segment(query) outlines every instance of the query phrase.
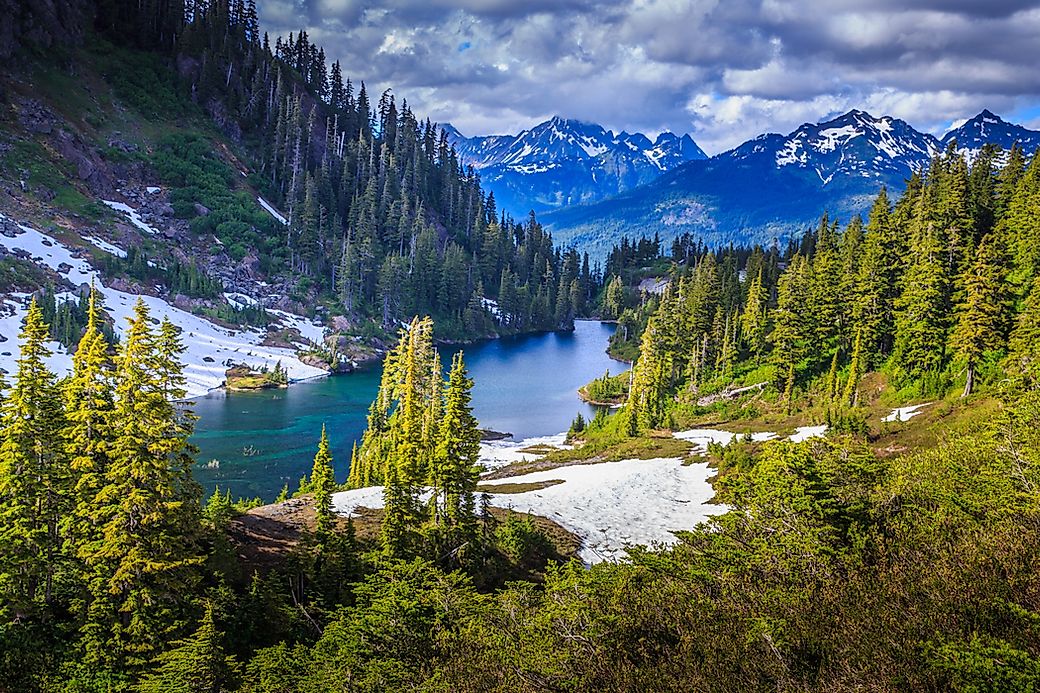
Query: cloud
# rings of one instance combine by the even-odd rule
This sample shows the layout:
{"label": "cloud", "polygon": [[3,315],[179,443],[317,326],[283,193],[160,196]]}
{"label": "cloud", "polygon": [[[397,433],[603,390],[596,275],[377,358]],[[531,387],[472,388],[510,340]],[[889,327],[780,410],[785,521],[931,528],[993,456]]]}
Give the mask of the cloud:
{"label": "cloud", "polygon": [[260,0],[261,21],[272,36],[305,29],[355,81],[364,80],[374,94],[390,86],[420,114],[441,122],[450,121],[467,134],[514,132],[555,114],[597,122],[613,130],[690,132],[709,153],[732,147],[764,130],[782,131],[853,108],[904,118],[917,127],[935,132],[986,107],[1005,114],[1028,113],[1031,121],[1040,102],[1040,72],[1033,66],[1040,49],[1040,0],[569,0],[387,0],[378,4],[356,0]]}

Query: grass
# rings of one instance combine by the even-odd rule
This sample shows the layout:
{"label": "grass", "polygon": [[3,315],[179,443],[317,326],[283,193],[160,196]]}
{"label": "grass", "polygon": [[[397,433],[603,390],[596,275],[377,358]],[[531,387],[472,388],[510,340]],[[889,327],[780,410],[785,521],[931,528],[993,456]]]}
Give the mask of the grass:
{"label": "grass", "polygon": [[539,482],[521,483],[481,484],[477,486],[477,491],[481,493],[498,494],[518,494],[527,492],[540,490],[563,483],[563,480],[555,479]]}

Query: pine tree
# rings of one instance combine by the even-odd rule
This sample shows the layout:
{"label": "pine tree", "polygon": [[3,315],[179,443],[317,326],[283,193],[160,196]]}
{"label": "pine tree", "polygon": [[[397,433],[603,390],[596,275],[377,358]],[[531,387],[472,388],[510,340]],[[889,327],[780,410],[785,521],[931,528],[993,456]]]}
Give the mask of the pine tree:
{"label": "pine tree", "polygon": [[470,404],[473,381],[468,378],[462,355],[459,351],[453,358],[445,400],[444,414],[430,479],[435,496],[435,522],[448,530],[449,540],[454,533],[461,539],[473,539],[476,534],[476,512],[474,494],[479,476],[477,464],[481,434]]}
{"label": "pine tree", "polygon": [[329,447],[329,442],[325,426],[323,424],[321,436],[317,452],[314,458],[310,480],[310,484],[317,521],[316,532],[319,538],[325,538],[333,527],[332,494],[335,489],[333,462]]}
{"label": "pine tree", "polygon": [[969,396],[973,390],[977,366],[985,352],[1000,348],[1004,345],[1009,317],[1010,288],[1006,280],[1007,261],[998,241],[987,235],[980,244],[973,264],[968,268],[962,281],[966,298],[956,309],[956,324],[950,336],[950,346],[966,364],[966,381],[962,396]]}
{"label": "pine tree", "polygon": [[237,690],[238,664],[233,656],[226,655],[221,643],[221,635],[215,624],[212,604],[208,604],[198,627],[190,637],[174,643],[173,647],[156,658],[156,670],[144,677],[137,689],[142,693],[223,693]]}
{"label": "pine tree", "polygon": [[197,580],[195,568],[201,561],[196,545],[199,512],[194,483],[184,478],[188,425],[179,419],[176,404],[168,398],[178,393],[179,367],[167,359],[176,359],[176,340],[168,333],[157,338],[150,326],[151,317],[144,300],[138,300],[117,360],[114,420],[115,439],[109,451],[110,460],[104,483],[87,515],[102,530],[103,542],[80,552],[89,574],[90,609],[82,633],[87,659],[136,668],[149,662],[180,624],[183,610]]}
{"label": "pine tree", "polygon": [[40,305],[32,299],[20,337],[21,351],[12,388],[3,402],[0,418],[2,433],[0,440],[0,596],[9,616],[17,618],[32,612],[34,606],[51,604],[53,597],[53,580],[63,560],[61,529],[71,494],[71,482],[63,447],[54,443],[60,440],[63,424],[61,400],[55,377],[47,368],[45,360],[52,354],[46,345],[49,335]]}

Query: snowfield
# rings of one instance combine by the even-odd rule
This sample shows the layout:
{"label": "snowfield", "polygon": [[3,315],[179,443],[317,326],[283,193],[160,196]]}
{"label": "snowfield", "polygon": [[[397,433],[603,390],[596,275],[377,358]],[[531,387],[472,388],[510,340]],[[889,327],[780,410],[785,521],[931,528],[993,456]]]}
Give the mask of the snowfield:
{"label": "snowfield", "polygon": [[[542,482],[558,480],[563,482],[538,490],[514,494],[489,494],[491,505],[550,518],[582,540],[580,556],[586,564],[625,559],[627,545],[670,545],[677,541],[673,531],[689,530],[711,516],[726,512],[727,506],[707,504],[715,493],[707,479],[715,473],[703,462],[684,466],[679,458],[660,458],[647,460],[628,460],[590,465],[574,465],[507,478],[494,480],[493,484]],[[383,508],[383,487],[369,487],[333,494],[333,508],[339,514],[348,515],[360,508]]]}
{"label": "snowfield", "polygon": [[[10,251],[24,251],[38,264],[50,267],[67,278],[76,288],[94,283],[103,299],[104,306],[114,320],[117,332],[123,333],[137,299],[142,297],[156,320],[167,318],[182,329],[181,337],[187,349],[183,356],[188,396],[198,396],[223,384],[225,371],[229,363],[245,363],[254,367],[273,366],[280,361],[294,381],[326,375],[323,370],[303,364],[290,349],[260,346],[266,335],[258,330],[239,331],[223,328],[200,317],[172,306],[160,298],[126,293],[104,286],[100,276],[89,264],[55,239],[27,226],[19,224],[20,235],[12,238],[0,235],[0,244]],[[3,303],[3,315],[0,320],[0,368],[9,373],[15,372],[18,353],[18,335],[29,303],[26,295],[14,295]],[[66,374],[71,366],[71,359],[60,344],[53,343],[49,346],[56,352],[50,364],[58,374]],[[293,316],[292,326],[297,327],[306,338],[319,337],[321,329],[298,316]],[[71,298],[71,294],[60,294],[58,299]]]}
{"label": "snowfield", "polygon": [[101,200],[102,203],[114,210],[120,212],[136,227],[140,230],[150,235],[158,235],[158,232],[141,218],[137,211],[123,203],[105,200]]}
{"label": "snowfield", "polygon": [[538,459],[544,455],[520,451],[535,446],[542,446],[546,445],[562,449],[572,449],[572,446],[565,445],[566,434],[561,433],[553,436],[536,437],[518,441],[503,440],[480,443],[479,463],[487,470],[497,469],[518,462],[528,462]]}

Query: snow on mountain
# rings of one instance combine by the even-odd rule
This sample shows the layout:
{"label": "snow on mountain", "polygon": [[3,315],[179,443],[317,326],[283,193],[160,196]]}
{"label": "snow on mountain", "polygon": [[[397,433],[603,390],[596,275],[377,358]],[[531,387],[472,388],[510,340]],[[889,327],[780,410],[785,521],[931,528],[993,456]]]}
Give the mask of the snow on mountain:
{"label": "snow on mountain", "polygon": [[[292,379],[305,379],[325,375],[324,371],[302,363],[291,349],[263,346],[266,334],[257,330],[231,330],[175,307],[157,297],[127,293],[104,285],[100,274],[71,249],[54,238],[23,224],[16,224],[17,233],[0,235],[0,244],[8,253],[28,259],[61,275],[76,289],[93,283],[101,295],[105,309],[112,316],[117,333],[122,333],[138,299],[144,299],[156,321],[167,317],[182,330],[181,337],[187,349],[183,356],[189,396],[197,396],[222,385],[229,363],[246,363],[254,367],[273,366],[280,361]],[[18,338],[30,297],[26,294],[10,294],[0,300],[0,367],[9,374],[15,372],[18,355]],[[305,339],[320,341],[322,329],[297,315],[277,312],[284,328],[296,328]],[[50,343],[54,355],[47,364],[59,374],[66,374],[71,369],[71,358],[61,344]],[[106,251],[118,254],[122,249],[88,239]],[[73,299],[72,292],[58,295],[59,301]],[[137,213],[128,208],[123,212],[130,216]],[[7,219],[0,214],[0,221]]]}
{"label": "snow on mountain", "polygon": [[1016,143],[1022,148],[1026,156],[1030,156],[1040,145],[1040,132],[1028,129],[1022,126],[1005,121],[987,109],[944,135],[941,141],[942,146],[946,146],[952,141],[956,142],[957,150],[970,160],[974,160],[985,144],[995,144],[1008,151]]}
{"label": "snow on mountain", "polygon": [[683,233],[690,233],[711,244],[783,241],[812,226],[824,211],[845,222],[855,214],[866,214],[882,185],[897,195],[911,176],[922,169],[954,139],[960,151],[972,159],[986,142],[1007,148],[1017,141],[1028,158],[1040,147],[1040,133],[1006,122],[986,110],[940,139],[918,131],[904,121],[889,116],[877,117],[857,109],[823,122],[803,124],[788,135],[766,133],[709,159],[688,161],[644,185],[592,204],[551,211],[541,217],[558,241],[603,257],[620,236],[659,235],[665,243]]}
{"label": "snow on mountain", "polygon": [[517,215],[525,214],[529,210],[542,211],[572,204],[595,201],[653,180],[663,173],[692,160],[707,158],[689,135],[678,136],[668,132],[660,134],[654,142],[641,133],[620,132],[616,135],[598,125],[559,117],[555,117],[517,135],[495,135],[484,137],[465,137],[449,124],[442,127],[455,147],[462,164],[480,171],[483,183],[494,192],[499,205]]}
{"label": "snow on mountain", "polygon": [[887,116],[878,118],[859,110],[853,110],[837,118],[818,124],[806,123],[785,137],[771,134],[759,137],[718,156],[740,161],[759,159],[778,168],[793,167],[813,172],[825,186],[837,177],[852,176],[876,179],[905,178],[925,167],[934,155],[940,151],[940,142],[931,135],[919,132],[904,121]]}

